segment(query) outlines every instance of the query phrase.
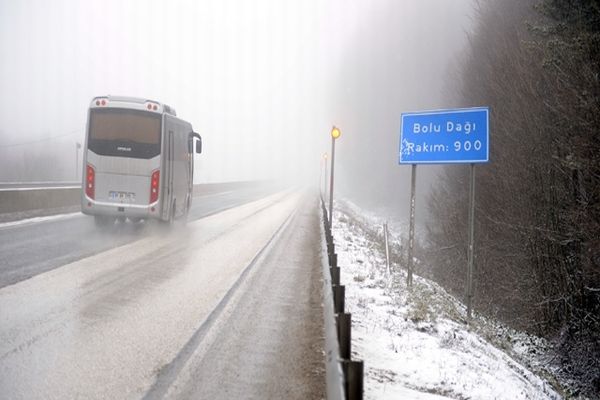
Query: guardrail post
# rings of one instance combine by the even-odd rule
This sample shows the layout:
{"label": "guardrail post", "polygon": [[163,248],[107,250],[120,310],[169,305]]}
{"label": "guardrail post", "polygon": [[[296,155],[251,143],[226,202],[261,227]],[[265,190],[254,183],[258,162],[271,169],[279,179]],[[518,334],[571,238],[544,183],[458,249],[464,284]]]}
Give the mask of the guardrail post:
{"label": "guardrail post", "polygon": [[330,266],[331,266],[331,256],[336,253],[335,252],[333,241],[328,246],[328,258]]}
{"label": "guardrail post", "polygon": [[346,398],[349,400],[363,400],[363,389],[364,365],[363,361],[342,360],[342,365],[343,371],[346,378],[344,386],[345,386]]}
{"label": "guardrail post", "polygon": [[339,285],[340,283],[340,268],[337,266],[334,266],[330,267],[331,282],[333,286]]}
{"label": "guardrail post", "polygon": [[350,359],[351,355],[351,314],[347,313],[338,313],[336,317],[339,343],[340,349],[340,357],[343,359]]}
{"label": "guardrail post", "polygon": [[337,254],[335,253],[330,253],[329,256],[329,263],[330,267],[337,267]]}
{"label": "guardrail post", "polygon": [[337,315],[338,314],[344,313],[345,303],[345,286],[341,285],[332,285],[333,294],[334,302],[334,311]]}

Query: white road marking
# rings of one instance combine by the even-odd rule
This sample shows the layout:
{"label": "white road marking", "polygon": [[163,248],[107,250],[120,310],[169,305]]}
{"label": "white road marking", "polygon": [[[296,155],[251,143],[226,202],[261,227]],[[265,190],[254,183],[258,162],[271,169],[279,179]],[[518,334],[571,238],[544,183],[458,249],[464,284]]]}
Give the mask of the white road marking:
{"label": "white road marking", "polygon": [[29,225],[47,221],[65,219],[72,218],[79,215],[84,215],[80,212],[76,212],[72,213],[62,214],[40,217],[29,218],[13,221],[8,222],[0,223],[0,229],[8,227],[23,225]]}

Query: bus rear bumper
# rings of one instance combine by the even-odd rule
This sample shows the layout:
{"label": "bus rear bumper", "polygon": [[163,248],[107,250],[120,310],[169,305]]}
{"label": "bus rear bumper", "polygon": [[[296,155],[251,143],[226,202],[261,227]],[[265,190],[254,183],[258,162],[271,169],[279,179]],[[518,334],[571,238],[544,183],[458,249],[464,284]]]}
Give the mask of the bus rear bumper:
{"label": "bus rear bumper", "polygon": [[139,205],[123,203],[100,202],[87,199],[86,198],[82,204],[82,213],[89,215],[96,215],[116,217],[121,217],[141,219],[156,218],[160,218],[159,208],[157,203],[149,205]]}

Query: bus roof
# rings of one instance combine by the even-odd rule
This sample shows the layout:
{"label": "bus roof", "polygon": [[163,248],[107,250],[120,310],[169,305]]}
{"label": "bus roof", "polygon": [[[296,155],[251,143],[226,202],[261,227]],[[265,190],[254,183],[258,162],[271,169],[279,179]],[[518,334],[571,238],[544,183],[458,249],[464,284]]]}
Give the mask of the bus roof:
{"label": "bus roof", "polygon": [[137,109],[161,113],[166,113],[175,116],[177,115],[175,109],[167,105],[153,100],[141,98],[121,96],[113,96],[110,95],[106,96],[99,96],[92,99],[90,106],[90,108],[105,108],[109,107]]}

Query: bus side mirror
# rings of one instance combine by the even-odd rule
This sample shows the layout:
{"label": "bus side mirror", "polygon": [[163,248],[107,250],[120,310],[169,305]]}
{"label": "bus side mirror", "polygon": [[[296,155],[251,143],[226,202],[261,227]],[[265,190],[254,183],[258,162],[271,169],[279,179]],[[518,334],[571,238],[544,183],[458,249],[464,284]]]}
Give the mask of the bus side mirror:
{"label": "bus side mirror", "polygon": [[202,140],[201,136],[197,133],[195,132],[191,132],[190,135],[190,139],[192,142],[194,138],[195,138],[199,139],[196,141],[195,148],[195,152],[199,154],[202,152]]}

